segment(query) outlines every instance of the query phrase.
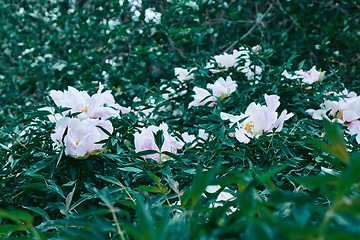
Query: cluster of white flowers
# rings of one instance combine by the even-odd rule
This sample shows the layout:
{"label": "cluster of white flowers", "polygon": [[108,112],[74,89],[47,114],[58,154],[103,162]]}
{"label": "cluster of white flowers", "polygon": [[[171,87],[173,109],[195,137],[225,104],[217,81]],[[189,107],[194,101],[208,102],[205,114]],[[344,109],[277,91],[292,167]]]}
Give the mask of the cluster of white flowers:
{"label": "cluster of white flowers", "polygon": [[[232,54],[224,53],[219,55],[215,55],[205,67],[207,69],[214,73],[221,72],[221,69],[225,69],[234,68],[238,71],[242,72],[250,80],[254,80],[256,84],[261,78],[262,69],[260,66],[256,66],[251,63],[250,54],[258,54],[260,47],[256,46],[250,50],[244,47],[240,47],[239,50],[234,50]],[[213,84],[207,84],[206,89],[196,86],[192,89],[195,93],[193,96],[194,100],[189,105],[189,107],[207,105],[210,107],[216,106],[216,98],[220,98],[220,101],[229,96],[236,90],[237,86],[236,82],[232,80],[231,75],[230,75],[225,79],[221,77]],[[195,79],[194,73],[198,68],[193,68],[189,70],[178,67],[174,69],[175,75],[181,84],[186,81]]]}
{"label": "cluster of white flowers", "polygon": [[[220,67],[223,68],[227,69],[232,67],[236,68],[240,72],[244,73],[249,80],[252,79],[259,80],[261,79],[262,67],[258,66],[252,64],[250,58],[251,51],[247,48],[243,47],[240,47],[239,50],[234,50],[232,54],[224,53],[220,55],[216,55],[214,56],[214,60],[211,60],[206,66],[206,68],[208,68],[213,72],[218,72],[219,70],[214,69],[216,64]],[[258,49],[258,45],[257,48],[255,49]]]}
{"label": "cluster of white flowers", "polygon": [[282,76],[283,76],[288,79],[299,79],[303,82],[309,84],[318,83],[316,82],[321,82],[324,77],[325,73],[325,71],[321,72],[316,70],[316,66],[313,66],[310,70],[306,71],[300,70],[298,70],[293,73],[295,73],[294,75],[289,73],[285,70],[283,71]]}
{"label": "cluster of white flowers", "polygon": [[[336,121],[342,124],[348,128],[348,132],[352,135],[357,134],[356,139],[359,144],[360,142],[360,97],[354,92],[349,92],[345,89],[342,93],[333,93],[334,97],[335,96],[340,98],[336,101],[326,100],[320,105],[320,109],[316,110],[312,109],[305,111],[310,114],[314,119],[321,119],[325,118],[329,120]],[[327,112],[329,115],[328,117]],[[328,118],[331,117],[332,119]]]}
{"label": "cluster of white flowers", "polygon": [[90,155],[101,151],[104,144],[99,142],[106,140],[113,131],[113,127],[108,118],[119,116],[120,112],[124,114],[129,112],[131,108],[125,108],[116,103],[112,95],[110,90],[102,92],[104,88],[100,82],[98,92],[90,97],[87,92],[78,90],[72,87],[68,87],[68,90],[62,91],[50,90],[50,95],[56,106],[68,109],[60,113],[55,113],[55,108],[47,107],[40,110],[50,111],[49,120],[56,123],[55,132],[51,134],[51,138],[54,142],[57,148],[65,147],[65,154],[77,158],[85,158]]}
{"label": "cluster of white flowers", "polygon": [[[148,23],[148,22],[152,21],[158,24],[161,22],[161,13],[155,11],[155,8],[147,8],[145,11],[145,16],[144,20]],[[142,0],[129,0],[128,2],[131,6],[130,11],[134,14],[132,18],[134,19],[132,20],[139,20],[141,13],[139,10],[142,6]],[[124,2],[124,0],[120,0],[119,2],[120,6],[123,6]]]}
{"label": "cluster of white flowers", "polygon": [[239,142],[247,143],[250,142],[250,138],[258,137],[264,133],[273,131],[276,127],[276,131],[280,131],[283,127],[284,120],[287,120],[294,115],[291,113],[287,113],[287,110],[283,110],[279,117],[276,111],[280,104],[279,99],[281,97],[274,95],[269,95],[265,94],[266,107],[254,102],[251,103],[246,110],[245,113],[242,113],[238,116],[222,112],[220,115],[223,120],[230,120],[230,128],[235,124],[235,132],[231,134],[234,135]]}

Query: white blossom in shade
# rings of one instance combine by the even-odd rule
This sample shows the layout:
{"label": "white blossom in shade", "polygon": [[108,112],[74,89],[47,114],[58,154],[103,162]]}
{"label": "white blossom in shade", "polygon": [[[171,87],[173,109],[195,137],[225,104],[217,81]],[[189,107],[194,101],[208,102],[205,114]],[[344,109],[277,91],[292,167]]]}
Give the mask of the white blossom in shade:
{"label": "white blossom in shade", "polygon": [[238,55],[237,54],[233,54],[223,53],[224,54],[214,56],[215,62],[221,67],[226,68],[235,67],[237,64],[238,58],[237,60]]}
{"label": "white blossom in shade", "polygon": [[[226,187],[225,187],[223,191],[220,192],[216,199],[216,202],[211,205],[211,207],[215,207],[214,208],[223,206],[223,204],[222,202],[230,201],[235,199],[235,196],[228,192],[230,189]],[[206,192],[211,193],[215,193],[222,187],[219,185],[210,185],[206,187]],[[232,212],[236,211],[236,208],[232,207],[230,207],[230,211]]]}
{"label": "white blossom in shade", "polygon": [[215,69],[215,62],[219,67],[227,69],[231,67],[235,67],[240,72],[244,73],[247,78],[247,79],[252,80],[252,79],[259,80],[261,79],[262,68],[260,66],[256,66],[251,64],[250,55],[250,50],[244,47],[240,47],[239,50],[234,50],[232,54],[224,53],[220,55],[216,55],[214,56],[214,60],[212,60],[208,63],[207,64],[205,68],[207,68],[211,70],[209,71],[215,72],[219,72],[219,70]]}
{"label": "white blossom in shade", "polygon": [[232,54],[228,54],[226,53],[219,55],[214,56],[214,58],[217,64],[221,67],[227,68],[234,67],[241,67],[242,65],[239,66],[239,60],[245,60],[245,66],[249,66],[250,64],[250,58],[249,53],[247,49],[241,46],[239,50],[234,50]]}
{"label": "white blossom in shade", "polygon": [[208,83],[207,88],[212,90],[213,95],[220,98],[220,100],[222,100],[227,97],[231,95],[236,89],[237,88],[237,84],[234,82],[230,76],[228,76],[225,81],[222,77],[217,80],[214,84],[209,84]]}
{"label": "white blossom in shade", "polygon": [[281,75],[288,79],[296,79],[301,78],[301,76],[295,75],[293,75],[287,72],[287,70],[284,70]]}
{"label": "white blossom in shade", "polygon": [[145,22],[148,22],[153,21],[153,22],[158,24],[161,23],[161,13],[160,13],[156,11],[155,12],[155,8],[149,8],[145,10]]}
{"label": "white blossom in shade", "polygon": [[311,84],[313,83],[322,81],[323,78],[325,74],[325,70],[324,72],[321,72],[316,70],[316,66],[313,66],[310,70],[305,72],[302,70],[295,71],[295,74],[301,77],[303,82],[306,83]]}
{"label": "white blossom in shade", "polygon": [[174,68],[175,76],[182,82],[186,80],[190,80],[195,79],[195,77],[193,73],[190,73],[193,71],[197,69],[195,68],[190,69],[190,71],[186,69],[180,68]]}
{"label": "white blossom in shade", "polygon": [[341,97],[336,101],[326,100],[320,105],[320,109],[316,110],[312,109],[307,110],[306,112],[311,115],[315,119],[319,119],[326,118],[330,120],[326,113],[329,112],[329,115],[335,119],[338,123],[345,124],[350,123],[360,118],[360,96],[357,96],[355,92],[349,92],[345,90],[339,94],[335,92],[334,96]]}
{"label": "white blossom in shade", "polygon": [[[159,127],[155,126],[150,126],[146,128],[141,128],[140,131],[135,133],[134,136],[135,152],[140,152],[148,150],[154,150],[160,152],[153,154],[145,155],[144,158],[150,158],[154,160],[160,164],[161,163],[166,161],[170,159],[170,156],[160,153],[165,151],[170,152],[176,154],[178,149],[181,149],[185,144],[177,140],[168,133],[168,126],[166,123],[162,123]],[[154,134],[161,130],[163,133],[164,140],[161,149],[159,149],[155,142]]]}
{"label": "white blossom in shade", "polygon": [[70,111],[73,113],[81,112],[82,113],[86,111],[88,107],[88,102],[90,98],[90,97],[87,92],[83,91],[79,91],[73,87],[69,86],[68,89],[63,92],[61,91],[51,90],[50,92],[50,96],[58,107],[70,108],[71,110],[69,110],[63,113],[65,116]]}
{"label": "white blossom in shade", "polygon": [[279,117],[276,111],[280,104],[279,99],[280,97],[276,95],[269,95],[265,94],[266,107],[255,103],[254,102],[249,105],[245,112],[238,116],[222,113],[221,115],[222,119],[229,119],[231,123],[231,127],[235,121],[244,120],[240,123],[237,123],[235,130],[235,134],[236,139],[240,142],[248,143],[252,137],[258,137],[264,133],[273,131],[275,127],[277,129],[274,131],[280,131],[283,127],[283,123],[294,115],[291,113],[287,113],[287,110],[283,110]]}
{"label": "white blossom in shade", "polygon": [[81,120],[77,118],[69,118],[65,117],[56,122],[55,132],[51,134],[51,138],[54,142],[56,147],[65,146],[65,154],[77,158],[85,158],[90,155],[97,153],[102,150],[104,143],[98,143],[99,141],[106,140],[109,136],[101,128],[105,129],[110,135],[113,131],[113,127],[110,121],[94,119],[87,119]]}
{"label": "white blossom in shade", "polygon": [[204,140],[207,140],[209,138],[209,134],[205,132],[205,130],[204,129],[200,129],[198,135],[198,137]]}
{"label": "white blossom in shade", "polygon": [[[244,73],[248,80],[254,79],[256,80],[260,80],[261,78],[262,68],[260,66],[256,66],[253,65],[249,66],[240,68],[242,73]],[[256,85],[259,82],[255,82]]]}
{"label": "white blossom in shade", "polygon": [[185,143],[189,143],[193,142],[196,138],[194,135],[190,135],[189,133],[185,132],[186,133],[182,133],[181,136]]}
{"label": "white blossom in shade", "polygon": [[193,89],[195,93],[193,96],[194,100],[189,104],[189,108],[193,106],[200,106],[210,104],[207,106],[211,107],[215,107],[216,103],[215,105],[216,98],[207,90],[202,88],[197,87],[193,87],[195,88]]}

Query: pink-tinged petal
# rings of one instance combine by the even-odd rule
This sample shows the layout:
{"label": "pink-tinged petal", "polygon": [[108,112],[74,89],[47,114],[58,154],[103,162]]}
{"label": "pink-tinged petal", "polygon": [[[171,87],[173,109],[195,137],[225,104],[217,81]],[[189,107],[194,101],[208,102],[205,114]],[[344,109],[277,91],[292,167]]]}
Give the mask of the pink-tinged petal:
{"label": "pink-tinged petal", "polygon": [[130,112],[131,110],[131,108],[129,107],[123,107],[121,106],[118,108],[122,114],[126,114]]}
{"label": "pink-tinged petal", "polygon": [[197,69],[195,68],[190,69],[190,71],[186,70],[188,69],[178,68],[174,68],[175,76],[181,81],[189,80],[191,79],[195,79],[195,77],[193,73],[189,73],[195,70]]}
{"label": "pink-tinged petal", "polygon": [[[190,143],[192,142],[197,138],[193,135],[188,135],[190,134],[186,132],[181,135],[185,143]],[[180,148],[182,148],[181,146]]]}
{"label": "pink-tinged petal", "polygon": [[276,95],[269,95],[265,94],[265,98],[266,104],[270,112],[271,111],[276,111],[276,109],[280,106],[280,102],[279,101],[280,97]]}
{"label": "pink-tinged petal", "polygon": [[353,135],[357,134],[356,139],[357,143],[359,143],[360,145],[360,121],[356,120],[358,121],[354,121],[348,124],[347,124],[350,134]]}
{"label": "pink-tinged petal", "polygon": [[278,129],[275,130],[278,132],[282,130],[284,121],[288,120],[289,119],[295,115],[293,113],[289,113],[288,115],[287,110],[283,110],[281,114],[274,124],[273,127]]}
{"label": "pink-tinged petal", "polygon": [[360,118],[359,114],[353,111],[344,110],[343,112],[343,116],[342,120],[345,122],[351,122]]}

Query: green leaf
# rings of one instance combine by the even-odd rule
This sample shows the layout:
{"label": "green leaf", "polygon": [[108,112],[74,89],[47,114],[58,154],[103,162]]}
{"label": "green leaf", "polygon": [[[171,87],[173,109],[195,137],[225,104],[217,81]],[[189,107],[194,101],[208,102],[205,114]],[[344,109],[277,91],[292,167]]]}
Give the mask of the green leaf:
{"label": "green leaf", "polygon": [[160,153],[158,151],[154,150],[144,150],[146,151],[141,151],[133,154],[130,156],[137,157],[148,155]]}
{"label": "green leaf", "polygon": [[271,177],[275,176],[275,175],[283,170],[288,166],[285,165],[281,165],[266,171],[268,172],[262,173],[256,169],[255,173],[256,171],[258,181],[262,183],[268,188],[273,191],[274,191],[278,188],[276,186],[271,179]]}
{"label": "green leaf", "polygon": [[75,184],[72,191],[66,196],[66,205],[65,203],[66,209],[66,213],[69,213],[70,211],[70,205],[73,198],[74,193],[76,188],[76,184]]}
{"label": "green leaf", "polygon": [[127,172],[134,172],[136,173],[143,172],[143,170],[138,168],[132,167],[125,167],[121,168],[118,168],[119,170]]}
{"label": "green leaf", "polygon": [[46,185],[55,192],[59,194],[59,195],[65,199],[64,193],[63,192],[61,188],[57,185],[55,183],[53,180],[46,180],[48,184],[49,184],[51,185]]}
{"label": "green leaf", "polygon": [[293,177],[289,178],[297,183],[302,185],[310,189],[321,188],[321,187],[330,186],[337,186],[339,183],[339,178],[338,176],[330,175],[320,175],[316,176],[297,177]]}
{"label": "green leaf", "polygon": [[333,123],[329,121],[324,118],[323,122],[326,135],[330,142],[330,144],[326,144],[317,140],[309,140],[309,142],[316,146],[333,155],[337,158],[345,163],[349,163],[350,157],[346,147],[346,143],[344,139],[344,136],[337,124],[337,122]]}
{"label": "green leaf", "polygon": [[0,225],[0,233],[8,232],[11,231],[11,232],[18,231],[23,231],[27,228],[25,226],[21,225],[3,224],[5,225]]}
{"label": "green leaf", "polygon": [[161,184],[160,180],[159,179],[156,175],[150,172],[147,172],[148,175],[155,181],[158,186]]}
{"label": "green leaf", "polygon": [[36,190],[43,189],[46,185],[46,184],[42,182],[35,182],[37,183],[32,183],[20,186],[19,188],[26,189],[38,189]]}
{"label": "green leaf", "polygon": [[166,193],[168,189],[167,187],[161,188],[153,186],[140,186],[134,189],[138,191],[143,191],[155,193],[161,193],[165,194]]}
{"label": "green leaf", "polygon": [[153,131],[153,135],[154,137],[155,143],[159,150],[161,151],[164,141],[164,139],[163,130],[158,130],[155,134]]}
{"label": "green leaf", "polygon": [[190,202],[190,206],[188,207],[192,208],[195,206],[199,199],[201,195],[205,190],[206,188],[213,180],[217,171],[218,171],[219,167],[217,164],[215,167],[208,172],[203,172],[203,170],[200,166],[200,169],[199,167],[190,188],[188,192],[181,197],[181,206],[184,207],[188,205],[188,202]]}
{"label": "green leaf", "polygon": [[14,221],[15,223],[22,224],[22,222],[25,222],[27,224],[31,224],[33,220],[33,216],[26,212],[26,211],[19,210],[13,209],[15,210],[6,210],[0,209],[0,217],[3,217],[8,218]]}
{"label": "green leaf", "polygon": [[48,220],[50,220],[50,218],[48,214],[43,210],[42,209],[37,207],[23,206],[23,207],[32,211],[39,214],[40,215],[45,219]]}
{"label": "green leaf", "polygon": [[340,177],[339,184],[337,190],[336,196],[335,197],[335,201],[339,200],[350,190],[354,183],[358,181],[360,176],[360,152],[350,153],[350,161],[345,169],[342,173]]}

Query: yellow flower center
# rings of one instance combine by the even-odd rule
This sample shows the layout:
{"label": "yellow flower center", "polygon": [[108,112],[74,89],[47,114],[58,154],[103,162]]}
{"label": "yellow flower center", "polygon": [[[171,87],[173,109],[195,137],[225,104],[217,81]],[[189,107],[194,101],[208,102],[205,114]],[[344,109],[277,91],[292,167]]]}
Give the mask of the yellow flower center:
{"label": "yellow flower center", "polygon": [[89,108],[85,107],[80,111],[83,112],[87,113],[88,109]]}
{"label": "yellow flower center", "polygon": [[76,147],[80,142],[80,141],[79,139],[76,143]]}
{"label": "yellow flower center", "polygon": [[254,123],[251,121],[249,122],[245,125],[244,130],[248,132],[251,132],[254,127]]}
{"label": "yellow flower center", "polygon": [[343,110],[340,110],[339,108],[339,110],[335,112],[334,117],[339,119],[343,120]]}

